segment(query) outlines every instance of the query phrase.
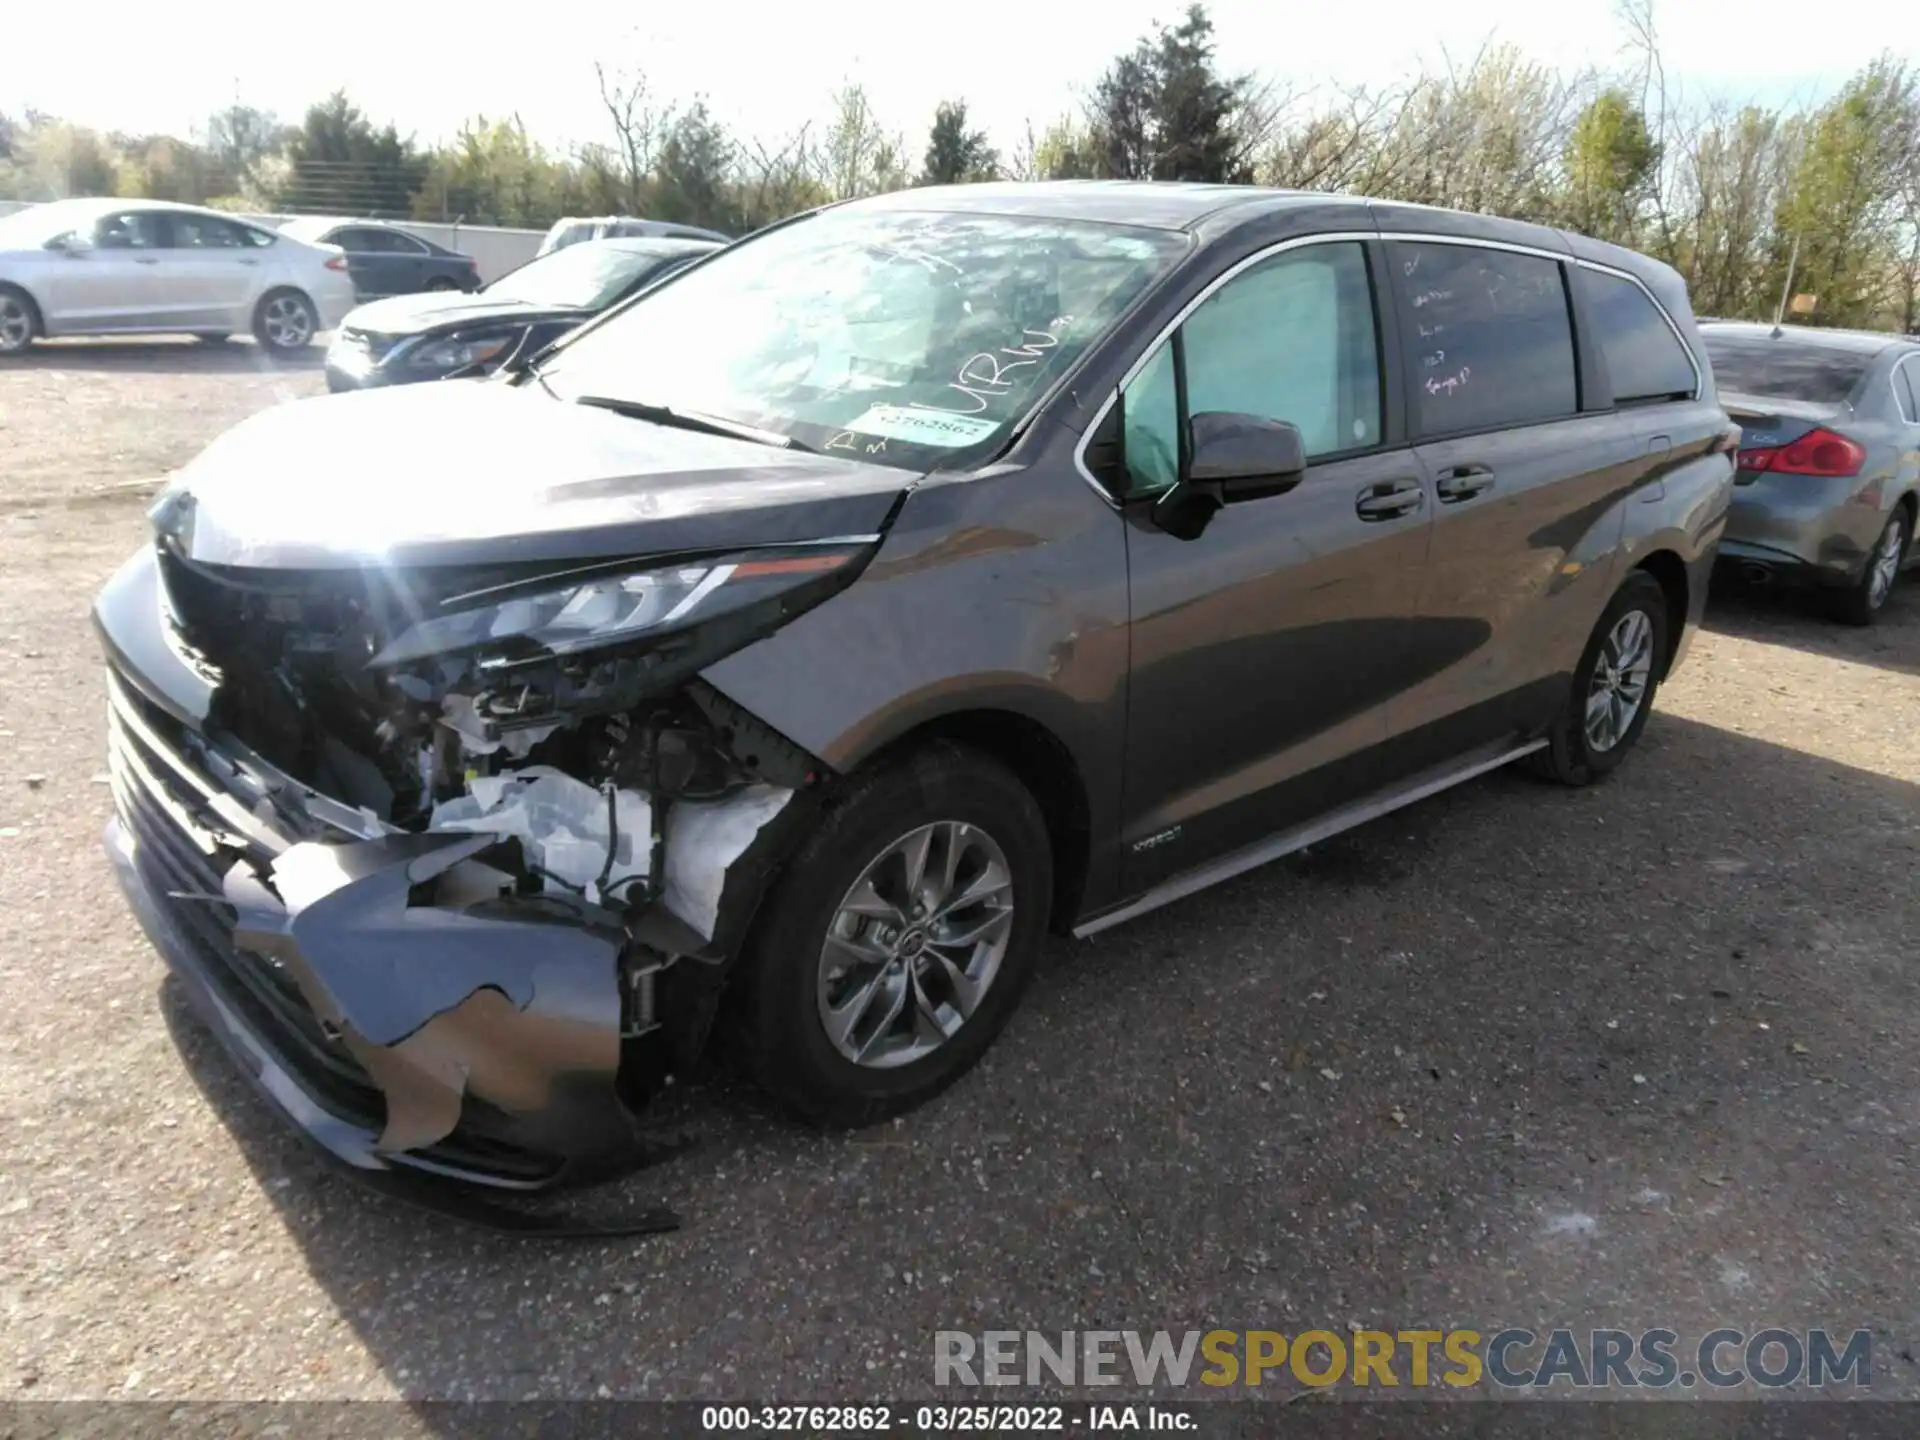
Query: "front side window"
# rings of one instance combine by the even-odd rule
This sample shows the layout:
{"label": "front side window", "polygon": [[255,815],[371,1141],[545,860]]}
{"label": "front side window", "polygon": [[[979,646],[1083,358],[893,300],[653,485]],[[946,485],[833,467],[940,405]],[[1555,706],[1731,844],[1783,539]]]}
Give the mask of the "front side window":
{"label": "front side window", "polygon": [[1140,495],[1166,488],[1178,477],[1180,418],[1176,401],[1175,364],[1184,363],[1187,416],[1207,412],[1239,413],[1292,423],[1300,432],[1309,461],[1375,446],[1382,436],[1380,373],[1373,303],[1364,250],[1358,243],[1338,242],[1286,251],[1236,276],[1197,307],[1127,387],[1122,400],[1122,433],[1128,495]]}
{"label": "front side window", "polygon": [[164,248],[166,244],[165,217],[158,211],[134,211],[105,216],[97,225],[94,234],[94,245],[104,249],[147,249]]}
{"label": "front side window", "polygon": [[540,372],[549,389],[564,399],[610,399],[728,420],[789,437],[808,447],[921,470],[990,452],[1040,395],[1188,248],[1184,234],[1116,225],[971,213],[852,210],[815,215],[726,250],[565,345]]}
{"label": "front side window", "polygon": [[1576,272],[1597,342],[1604,358],[1616,404],[1693,398],[1698,384],[1690,356],[1659,309],[1640,286],[1625,278],[1582,268]]}
{"label": "front side window", "polygon": [[1577,369],[1570,315],[1560,263],[1544,257],[1467,245],[1399,242],[1390,248],[1399,286],[1398,315],[1413,397],[1416,436],[1433,436],[1522,425],[1576,414],[1578,407]]}

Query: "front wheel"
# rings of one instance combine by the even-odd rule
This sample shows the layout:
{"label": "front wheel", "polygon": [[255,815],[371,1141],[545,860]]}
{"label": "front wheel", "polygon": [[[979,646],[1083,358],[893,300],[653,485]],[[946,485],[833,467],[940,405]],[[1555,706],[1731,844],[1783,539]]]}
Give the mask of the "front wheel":
{"label": "front wheel", "polygon": [[1889,596],[1902,564],[1911,535],[1911,523],[1907,510],[1903,507],[1894,511],[1879,538],[1858,581],[1837,596],[1838,616],[1847,623],[1860,626],[1872,624]]}
{"label": "front wheel", "polygon": [[1030,793],[1005,767],[971,749],[943,743],[918,751],[855,780],[786,869],[755,925],[744,961],[747,1059],[768,1094],[805,1119],[839,1128],[872,1124],[929,1100],[975,1064],[1010,1016],[1030,976],[1046,927],[1052,884],[1050,842],[1043,815]]}
{"label": "front wheel", "polygon": [[39,333],[40,323],[38,312],[32,300],[22,291],[10,286],[0,285],[0,356],[8,356],[24,353]]}
{"label": "front wheel", "polygon": [[1670,644],[1665,593],[1657,581],[1644,571],[1634,571],[1620,587],[1599,620],[1575,670],[1566,704],[1550,731],[1548,747],[1527,758],[1529,767],[1544,777],[1572,786],[1589,785],[1617,768],[1646,726]]}
{"label": "front wheel", "polygon": [[254,326],[255,337],[262,347],[277,355],[289,355],[299,351],[310,343],[319,327],[317,314],[309,300],[297,291],[279,290],[264,296],[257,309]]}

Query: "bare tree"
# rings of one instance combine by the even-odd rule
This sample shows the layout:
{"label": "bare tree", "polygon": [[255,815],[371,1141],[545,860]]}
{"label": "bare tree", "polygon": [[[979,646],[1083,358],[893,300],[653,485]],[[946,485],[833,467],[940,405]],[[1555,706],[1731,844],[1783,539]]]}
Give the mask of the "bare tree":
{"label": "bare tree", "polygon": [[653,109],[646,73],[638,69],[620,71],[611,76],[598,61],[594,67],[600,97],[613,129],[624,192],[624,209],[633,214],[643,214],[647,185],[652,172],[659,135],[667,117]]}

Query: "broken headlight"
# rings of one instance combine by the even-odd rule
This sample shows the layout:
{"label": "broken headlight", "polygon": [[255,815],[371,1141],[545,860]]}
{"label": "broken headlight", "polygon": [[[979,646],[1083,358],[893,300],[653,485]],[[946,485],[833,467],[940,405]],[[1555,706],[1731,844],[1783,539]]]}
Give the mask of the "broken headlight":
{"label": "broken headlight", "polygon": [[442,602],[443,613],[422,618],[391,640],[370,662],[375,668],[468,650],[497,649],[510,655],[537,651],[563,655],[662,636],[808,588],[825,595],[864,552],[861,546],[834,546],[792,551],[759,551],[558,582],[558,577],[461,595]]}

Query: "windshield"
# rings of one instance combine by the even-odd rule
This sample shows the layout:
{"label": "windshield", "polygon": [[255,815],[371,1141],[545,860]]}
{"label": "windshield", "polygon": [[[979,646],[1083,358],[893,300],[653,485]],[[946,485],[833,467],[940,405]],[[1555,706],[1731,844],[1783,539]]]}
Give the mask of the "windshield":
{"label": "windshield", "polygon": [[1761,398],[1788,399],[1835,405],[1844,403],[1867,371],[1873,357],[1866,353],[1781,339],[1738,337],[1707,332],[1702,335],[1719,390]]}
{"label": "windshield", "polygon": [[1188,245],[1181,234],[1122,226],[961,213],[831,211],[772,231],[718,256],[567,345],[541,374],[561,398],[602,397],[735,421],[829,451],[845,451],[880,463],[924,469],[996,443],[1031,403]]}
{"label": "windshield", "polygon": [[692,258],[683,254],[646,253],[600,243],[572,245],[529,262],[484,289],[490,298],[552,308],[601,309],[617,298],[628,286],[670,264]]}
{"label": "windshield", "polygon": [[40,246],[54,237],[77,229],[91,235],[93,224],[102,212],[98,206],[92,203],[56,202],[38,204],[0,219],[0,248],[30,248]]}

